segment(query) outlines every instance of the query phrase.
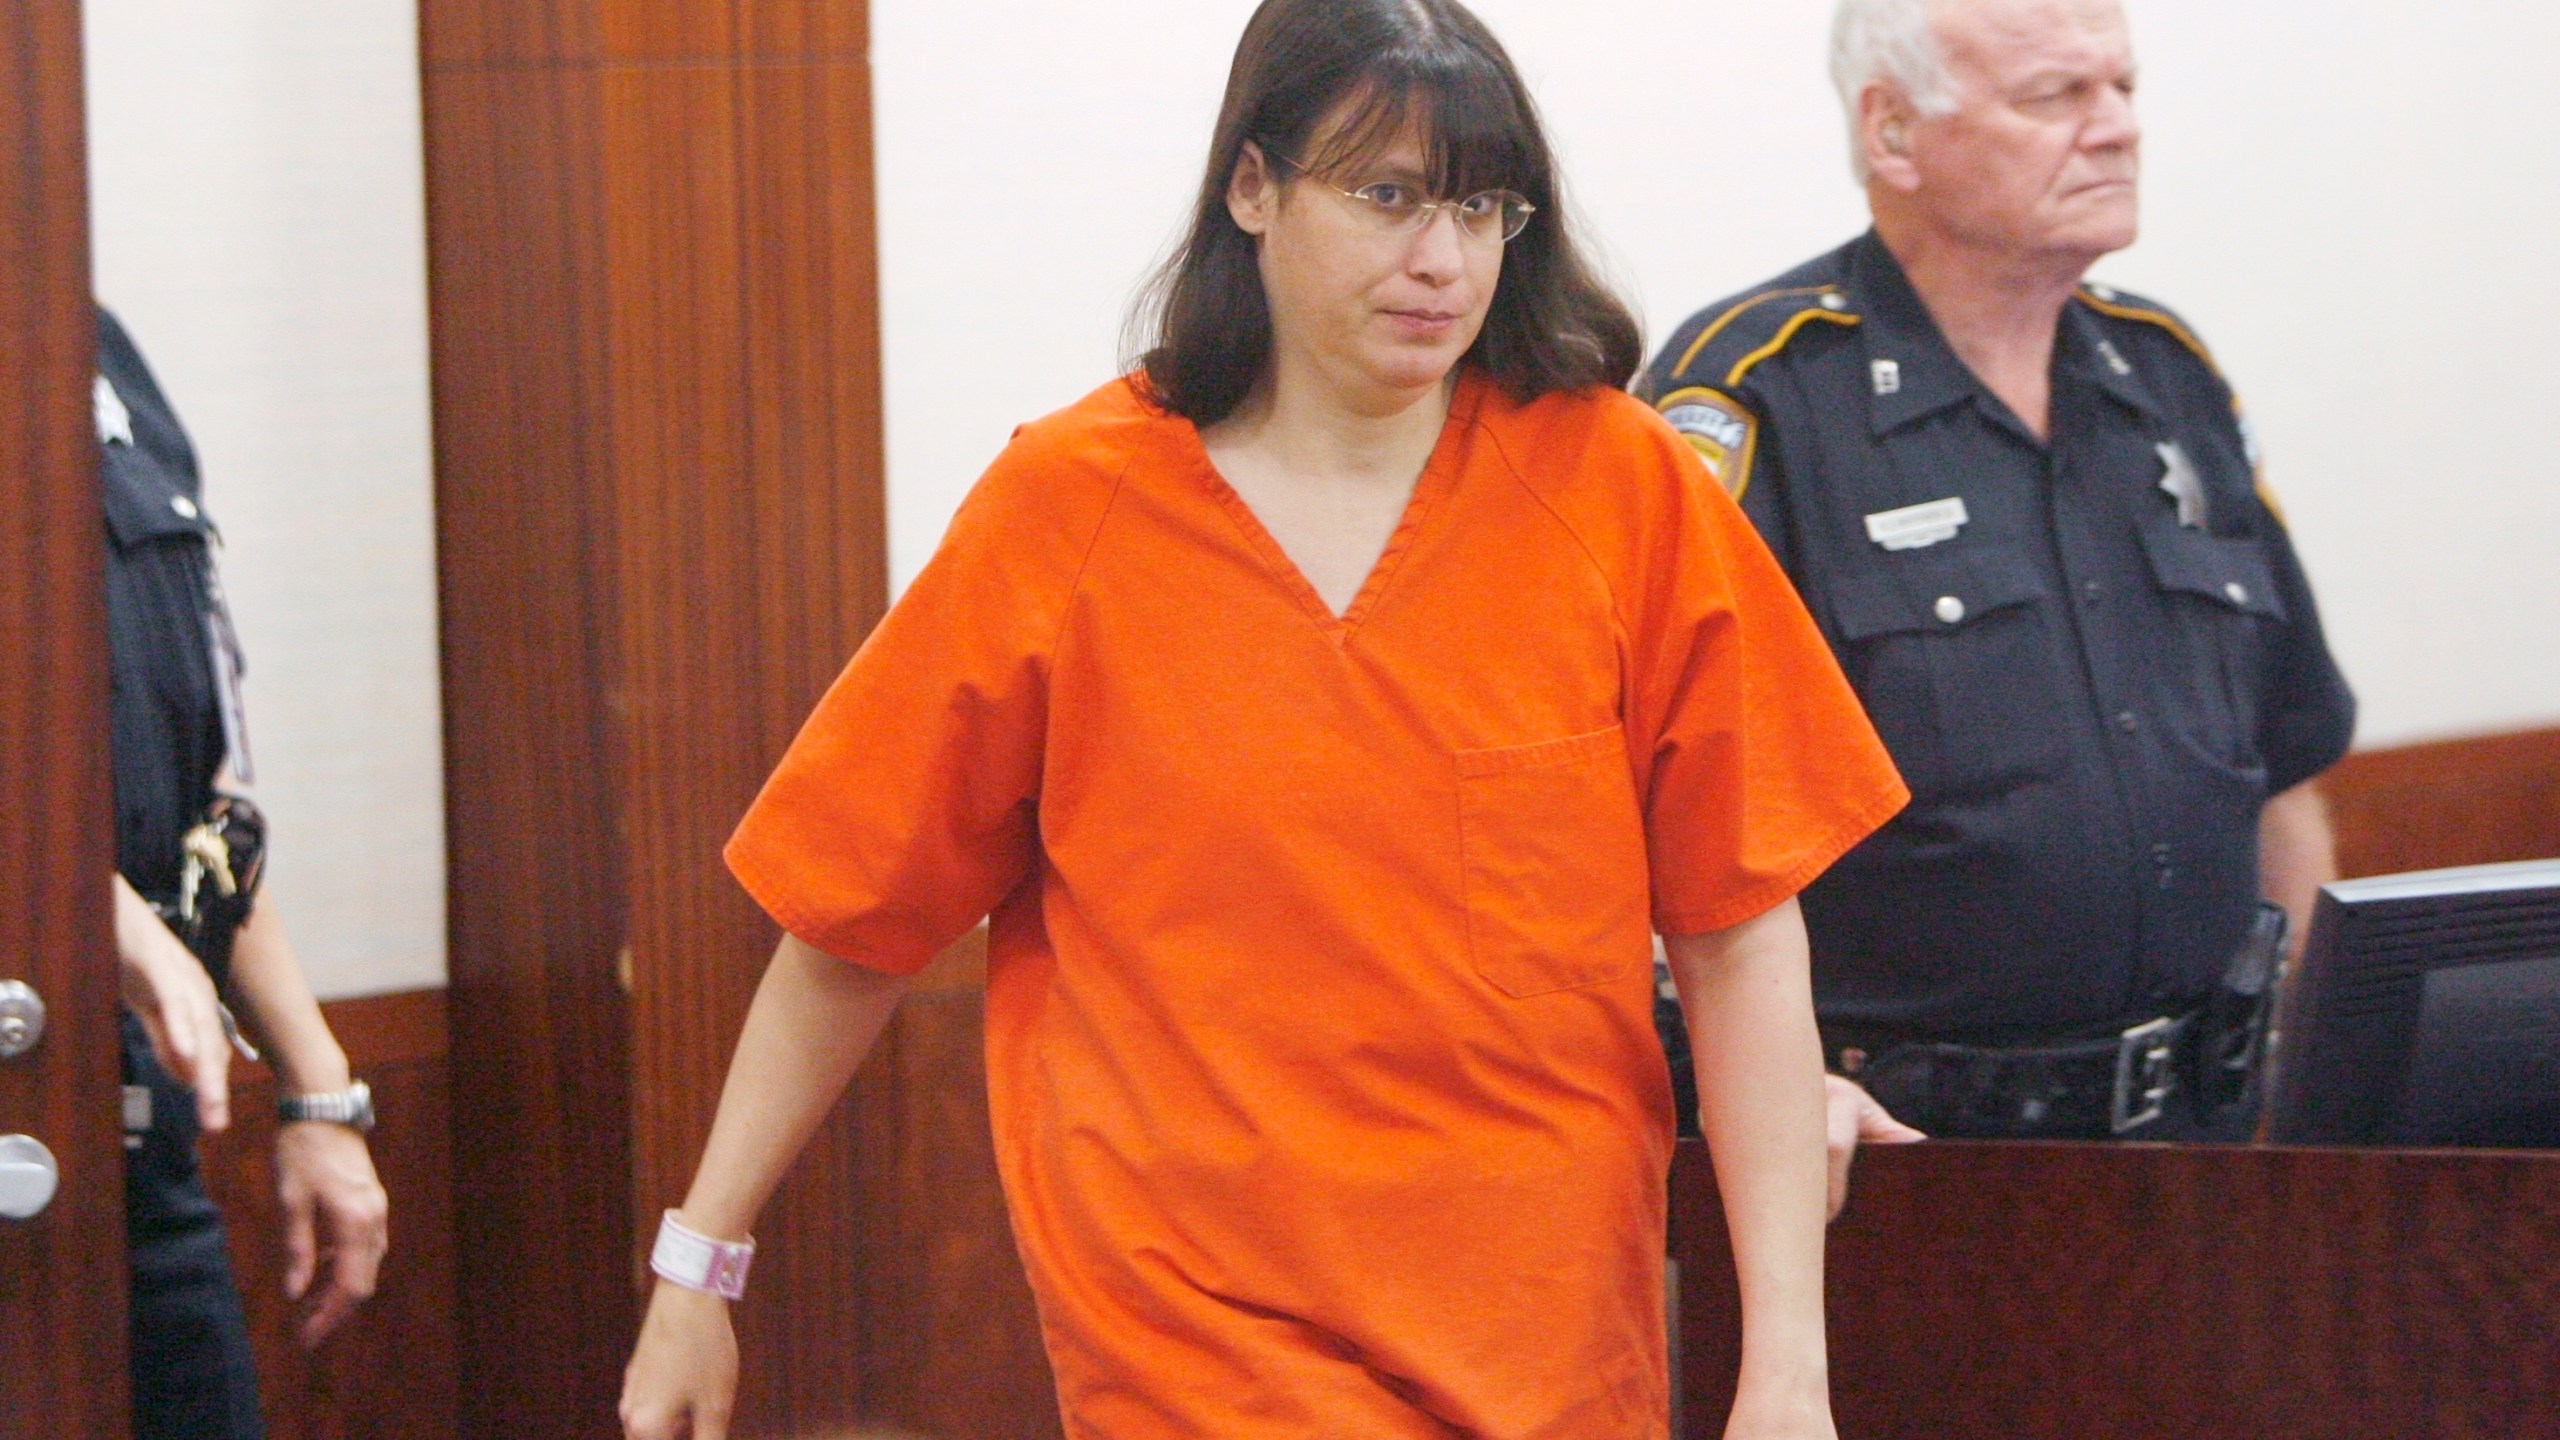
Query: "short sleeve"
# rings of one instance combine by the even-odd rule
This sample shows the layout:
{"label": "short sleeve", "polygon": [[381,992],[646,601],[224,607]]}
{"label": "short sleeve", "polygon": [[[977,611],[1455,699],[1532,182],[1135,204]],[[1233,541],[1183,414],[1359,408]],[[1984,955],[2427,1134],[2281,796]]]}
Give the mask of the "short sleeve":
{"label": "short sleeve", "polygon": [[1047,658],[1074,572],[1073,516],[1053,513],[1076,487],[1052,482],[1019,440],[971,493],[937,553],[825,694],[728,843],[725,855],[733,874],[785,930],[825,952],[890,973],[912,973],[988,913],[1031,873],[1037,861],[1036,807],[1047,714]]}
{"label": "short sleeve", "polygon": [[2270,795],[2296,787],[2333,766],[2352,743],[2357,703],[2325,640],[2325,633],[2303,566],[2279,517],[2261,500],[2260,531],[2288,620],[2268,661],[2267,694],[2257,743],[2267,766]]}
{"label": "short sleeve", "polygon": [[1656,518],[1641,555],[1643,585],[1631,622],[1632,751],[1650,763],[1645,796],[1656,928],[1667,934],[1690,934],[1737,925],[1794,895],[1908,803],[1909,792],[1796,592],[1740,508],[1677,443],[1662,446],[1662,461],[1680,471],[1672,514]]}
{"label": "short sleeve", "polygon": [[1790,490],[1784,468],[1783,448],[1767,429],[1768,402],[1754,387],[1736,390],[1735,399],[1751,414],[1754,429],[1737,483],[1726,487],[1784,572],[1792,576],[1799,573],[1792,521],[1786,505]]}

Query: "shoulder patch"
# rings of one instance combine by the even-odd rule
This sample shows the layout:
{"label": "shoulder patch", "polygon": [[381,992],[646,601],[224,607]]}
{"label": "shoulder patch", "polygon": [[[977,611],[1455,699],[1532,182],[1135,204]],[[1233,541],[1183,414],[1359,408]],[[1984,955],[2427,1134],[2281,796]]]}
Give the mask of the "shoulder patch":
{"label": "shoulder patch", "polygon": [[2089,282],[2078,288],[2077,297],[2092,310],[2102,315],[2152,326],[2169,334],[2220,377],[2221,371],[2209,349],[2184,321],[2167,307],[2101,283]]}
{"label": "shoulder patch", "polygon": [[1710,313],[1687,338],[1665,378],[1668,388],[1699,385],[1730,389],[1741,384],[1751,369],[1782,350],[1814,322],[1855,327],[1861,318],[1848,310],[1845,298],[1836,285],[1818,284],[1760,291],[1727,304]]}
{"label": "shoulder patch", "polygon": [[1749,483],[1749,467],[1756,445],[1757,422],[1751,412],[1737,400],[1717,390],[1691,385],[1674,390],[1657,401],[1657,410],[1698,454],[1710,476],[1735,500],[1740,500]]}

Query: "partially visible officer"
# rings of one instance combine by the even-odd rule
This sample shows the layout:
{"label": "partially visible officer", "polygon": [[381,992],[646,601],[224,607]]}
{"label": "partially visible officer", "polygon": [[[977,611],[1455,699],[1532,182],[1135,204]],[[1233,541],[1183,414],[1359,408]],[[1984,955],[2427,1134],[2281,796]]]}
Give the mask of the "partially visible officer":
{"label": "partially visible officer", "polygon": [[1738,499],[1798,585],[1916,795],[1912,805],[1805,892],[1825,1044],[1833,1082],[1835,1200],[1854,1140],[1914,1138],[1885,1112],[1939,1136],[2246,1138],[2263,995],[2281,922],[2260,913],[2266,895],[2300,922],[2335,867],[2326,815],[2309,782],[2346,751],[2355,715],[2279,512],[2255,482],[2256,453],[2230,386],[2193,330],[2161,305],[2082,280],[2091,263],[2136,239],[2139,134],[2128,26],[2116,0],[1842,0],[1832,56],[1875,229],[1682,325],[1637,384]]}
{"label": "partially visible officer", "polygon": [[362,1133],[373,1123],[370,1098],[328,1029],[270,904],[256,902],[264,848],[264,822],[237,787],[252,779],[238,687],[242,667],[210,549],[217,532],[204,510],[196,458],[171,408],[121,325],[101,307],[95,404],[102,451],[112,683],[113,770],[117,819],[116,934],[129,1010],[124,1019],[127,1225],[131,1272],[131,1366],[136,1440],[255,1440],[262,1432],[250,1344],[219,1215],[201,1184],[195,1138],[227,1126],[229,1048],[253,1054],[218,997],[231,994],[277,1068],[283,1091],[276,1158],[287,1231],[287,1295],[306,1304],[301,1338],[315,1346],[372,1293],[387,1240],[387,1204]]}

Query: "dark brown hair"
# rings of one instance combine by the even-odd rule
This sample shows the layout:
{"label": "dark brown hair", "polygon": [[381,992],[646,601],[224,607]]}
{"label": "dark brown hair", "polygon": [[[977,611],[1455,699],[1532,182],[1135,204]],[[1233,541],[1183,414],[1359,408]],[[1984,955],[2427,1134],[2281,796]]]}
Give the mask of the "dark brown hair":
{"label": "dark brown hair", "polygon": [[[1284,156],[1321,175],[1340,172],[1387,147],[1412,121],[1425,136],[1428,181],[1444,197],[1506,187],[1526,196],[1539,212],[1505,250],[1502,273],[1482,331],[1466,357],[1522,402],[1558,391],[1626,384],[1642,360],[1640,328],[1625,305],[1595,276],[1568,233],[1554,160],[1529,93],[1500,44],[1457,0],[1265,0],[1249,23],[1236,53],[1189,233],[1148,284],[1130,321],[1131,346],[1155,404],[1204,425],[1223,419],[1241,403],[1268,365],[1272,328],[1253,238],[1237,226],[1225,203],[1234,171],[1249,141],[1276,164]],[[1323,138],[1314,132],[1344,102],[1351,102],[1341,124]],[[1324,154],[1306,153],[1320,137]]]}

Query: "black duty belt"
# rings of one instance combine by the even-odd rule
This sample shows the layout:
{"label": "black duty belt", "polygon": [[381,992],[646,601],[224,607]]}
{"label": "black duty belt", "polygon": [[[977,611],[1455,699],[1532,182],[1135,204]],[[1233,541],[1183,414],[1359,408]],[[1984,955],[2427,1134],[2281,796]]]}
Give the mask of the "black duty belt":
{"label": "black duty belt", "polygon": [[2046,1138],[2136,1135],[2162,1118],[2172,1098],[2196,1076],[2197,1046],[2206,1012],[2202,1008],[2139,1019],[2115,1034],[1997,1047],[1860,1035],[1842,1027],[1824,1026],[1827,1064],[1864,1087],[1890,1112],[1927,1133],[1980,1138]]}
{"label": "black duty belt", "polygon": [[1931,1134],[1980,1138],[2088,1138],[2137,1135],[2160,1120],[2183,1088],[2187,1107],[2199,1122],[2239,1112],[2234,1107],[2253,1104],[2253,1078],[2265,1054],[2269,1020],[2284,976],[2285,911],[2262,902],[2214,992],[2190,1008],[2136,1017],[2119,1029],[2076,1033],[1993,1047],[1946,1042],[1927,1037],[1860,1032],[1855,1026],[1824,1024],[1826,1064],[1861,1084],[1895,1116]]}

